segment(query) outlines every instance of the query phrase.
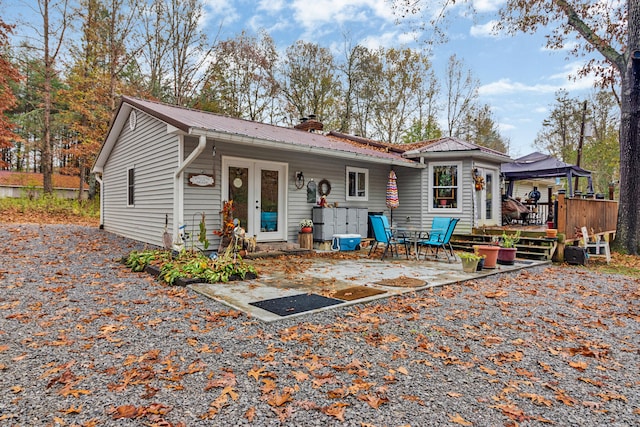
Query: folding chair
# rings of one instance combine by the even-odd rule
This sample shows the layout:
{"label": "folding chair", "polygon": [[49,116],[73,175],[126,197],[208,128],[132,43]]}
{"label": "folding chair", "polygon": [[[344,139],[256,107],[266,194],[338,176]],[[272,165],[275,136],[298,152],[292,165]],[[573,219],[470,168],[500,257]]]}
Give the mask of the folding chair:
{"label": "folding chair", "polygon": [[[455,254],[453,253],[453,249],[450,243],[451,237],[456,226],[460,219],[458,218],[447,218],[435,217],[432,222],[432,229],[429,233],[427,239],[419,241],[418,244],[420,248],[424,247],[426,248],[435,249],[435,256],[437,259],[439,250],[441,247],[446,255],[448,261],[455,260]],[[447,248],[448,246],[449,254],[447,254]]]}
{"label": "folding chair", "polygon": [[379,215],[371,215],[369,216],[374,234],[375,243],[370,247],[369,256],[373,252],[379,243],[385,244],[385,248],[381,259],[384,259],[390,247],[392,256],[395,248],[396,256],[399,256],[397,247],[399,243],[405,245],[405,252],[408,260],[408,253],[406,239],[397,239],[393,234],[390,229],[385,227],[384,224],[383,216]]}

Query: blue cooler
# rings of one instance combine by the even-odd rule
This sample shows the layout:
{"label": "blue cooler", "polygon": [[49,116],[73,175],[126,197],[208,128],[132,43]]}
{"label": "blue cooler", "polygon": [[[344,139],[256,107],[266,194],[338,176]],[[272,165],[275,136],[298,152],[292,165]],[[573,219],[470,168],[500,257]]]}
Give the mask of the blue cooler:
{"label": "blue cooler", "polygon": [[358,249],[361,242],[361,234],[334,234],[332,240],[331,249],[334,251],[352,251]]}

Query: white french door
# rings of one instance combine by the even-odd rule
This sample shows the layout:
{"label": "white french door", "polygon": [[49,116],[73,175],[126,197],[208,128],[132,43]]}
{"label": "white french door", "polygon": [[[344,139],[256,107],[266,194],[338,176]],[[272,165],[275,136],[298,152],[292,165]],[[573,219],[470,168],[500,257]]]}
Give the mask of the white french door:
{"label": "white french door", "polygon": [[484,179],[485,184],[484,189],[476,192],[478,205],[477,214],[478,224],[479,226],[486,225],[500,225],[501,221],[499,217],[499,207],[501,202],[500,198],[499,183],[499,171],[496,169],[477,167],[478,171]]}
{"label": "white french door", "polygon": [[234,200],[234,217],[240,221],[240,225],[246,230],[247,235],[256,237],[258,241],[279,241],[286,240],[286,212],[286,191],[287,163],[256,161],[251,159],[228,157],[224,156],[222,160],[222,194],[223,200]]}

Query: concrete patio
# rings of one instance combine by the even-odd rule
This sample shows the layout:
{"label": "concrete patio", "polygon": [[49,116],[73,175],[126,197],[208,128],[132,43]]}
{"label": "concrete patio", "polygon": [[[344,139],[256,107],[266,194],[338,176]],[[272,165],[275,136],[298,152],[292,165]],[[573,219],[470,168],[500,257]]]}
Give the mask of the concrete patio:
{"label": "concrete patio", "polygon": [[[395,259],[382,261],[378,259],[363,258],[357,259],[330,259],[320,257],[308,259],[310,266],[294,274],[271,270],[263,273],[255,280],[241,281],[216,284],[193,284],[188,287],[199,293],[265,322],[269,322],[301,316],[324,310],[367,302],[392,296],[475,279],[497,274],[520,270],[550,263],[550,261],[538,261],[517,259],[514,265],[499,265],[494,269],[486,269],[476,273],[464,273],[460,261],[452,263],[437,261]],[[336,292],[353,287],[365,287],[385,292],[379,294],[340,303],[335,305],[288,315],[284,317],[254,306],[249,303],[279,298],[312,293],[332,298]]]}

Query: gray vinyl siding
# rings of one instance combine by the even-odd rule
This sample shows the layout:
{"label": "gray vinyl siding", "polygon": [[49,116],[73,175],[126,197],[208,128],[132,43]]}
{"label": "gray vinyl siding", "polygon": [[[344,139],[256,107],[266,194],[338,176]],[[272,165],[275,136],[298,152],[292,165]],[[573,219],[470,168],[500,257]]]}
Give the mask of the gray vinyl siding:
{"label": "gray vinyl siding", "polygon": [[430,204],[431,200],[428,163],[426,168],[420,170],[414,169],[395,169],[398,177],[399,199],[399,207],[393,211],[394,223],[401,226],[419,227],[426,230],[430,228],[433,218],[442,216],[460,218],[460,222],[456,226],[455,233],[467,233],[471,231],[473,222],[473,183],[471,171],[472,161],[468,158],[453,158],[449,160],[435,162],[439,164],[451,162],[462,162],[460,186],[461,208],[455,211],[442,211],[432,210]]}
{"label": "gray vinyl siding", "polygon": [[[128,125],[124,126],[109,158],[104,167],[102,195],[104,199],[103,223],[105,230],[136,240],[162,247],[162,235],[165,225],[165,214],[169,214],[169,228],[171,227],[173,203],[173,187],[172,174],[177,166],[178,140],[175,135],[167,135],[167,125],[139,111],[137,111],[137,127],[132,132]],[[127,206],[127,169],[135,167],[135,206]]]}
{"label": "gray vinyl siding", "polygon": [[[214,144],[212,140],[208,140],[205,150],[187,167],[183,174],[184,208],[184,220],[185,230],[191,234],[191,240],[187,241],[187,248],[190,248],[192,244],[200,249],[204,249],[198,240],[199,236],[199,226],[203,213],[205,216],[206,236],[210,243],[209,250],[218,250],[219,239],[213,232],[221,229],[221,217],[220,212],[222,208],[221,199],[221,171],[220,152],[219,148],[214,159],[213,154],[213,148]],[[188,179],[190,174],[201,174],[214,175],[215,182],[213,187],[202,187],[189,185]],[[186,159],[198,144],[198,138],[185,138],[184,158]]]}
{"label": "gray vinyl siding", "polygon": [[425,218],[420,214],[424,211],[422,194],[426,192],[423,180],[423,176],[428,174],[425,169],[420,169],[394,168],[397,178],[399,205],[393,212],[393,223],[400,226],[413,227],[417,227],[423,229],[427,229],[428,224],[425,223]]}
{"label": "gray vinyl siding", "polygon": [[[217,248],[219,240],[212,232],[221,228],[222,190],[220,186],[222,181],[222,156],[228,156],[263,161],[270,161],[288,164],[287,189],[287,242],[297,243],[300,220],[312,217],[312,209],[316,204],[307,202],[307,185],[312,178],[316,184],[323,179],[327,179],[331,185],[331,191],[327,199],[330,204],[338,203],[340,207],[366,208],[371,212],[385,212],[388,216],[390,212],[386,205],[386,188],[390,167],[386,165],[340,159],[324,156],[279,150],[275,148],[261,148],[215,141],[216,157],[212,158],[212,149],[214,141],[209,140],[205,150],[185,172],[185,222],[191,224],[193,215],[205,211],[208,235],[212,248]],[[346,166],[362,168],[369,170],[369,201],[346,201]],[[186,180],[189,173],[212,173],[212,166],[216,181],[215,187],[205,187],[201,188],[188,186]],[[295,185],[295,171],[302,171],[306,180],[303,188],[297,189]],[[186,145],[185,156],[193,150],[198,141],[190,141]],[[396,172],[407,169],[407,174],[417,174],[419,170],[395,167]],[[195,220],[199,222],[199,215],[195,215]]]}

